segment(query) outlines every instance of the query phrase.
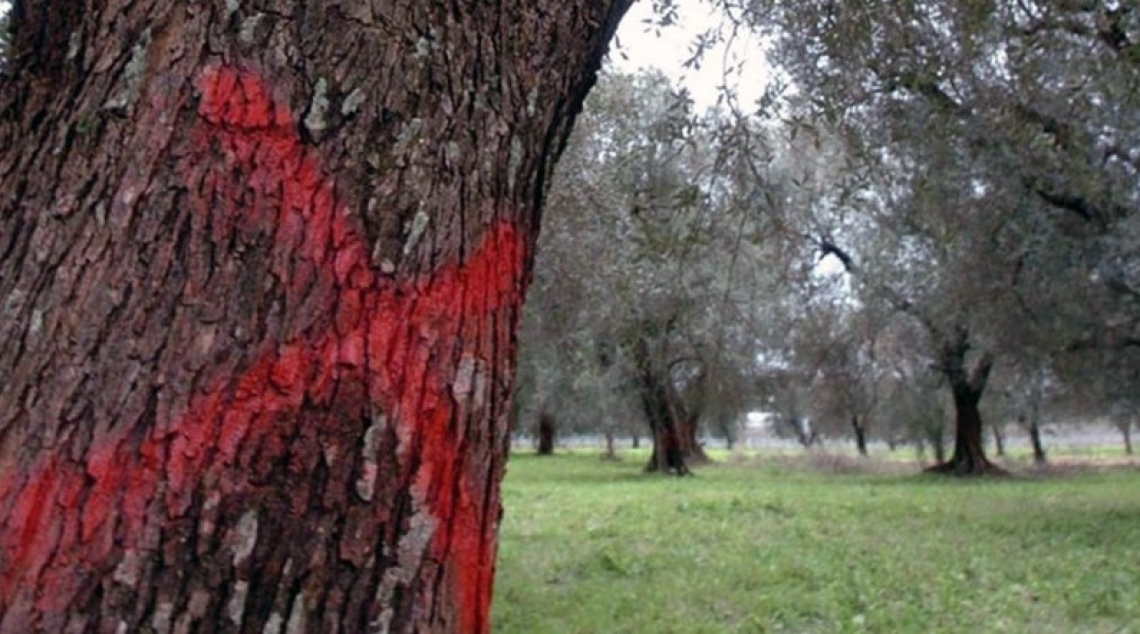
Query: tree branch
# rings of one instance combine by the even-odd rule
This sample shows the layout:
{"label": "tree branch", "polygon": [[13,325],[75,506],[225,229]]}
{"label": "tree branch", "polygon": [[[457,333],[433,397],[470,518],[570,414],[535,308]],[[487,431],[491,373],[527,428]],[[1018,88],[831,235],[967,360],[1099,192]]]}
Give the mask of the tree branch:
{"label": "tree branch", "polygon": [[[1073,213],[1086,222],[1094,223],[1101,228],[1106,228],[1110,219],[1127,215],[1132,211],[1123,205],[1115,204],[1101,205],[1081,194],[1060,188],[1039,175],[1026,173],[1021,176],[1021,183],[1044,202],[1059,209]],[[972,141],[982,148],[1000,152],[1009,151],[1007,147],[985,132],[985,126],[980,124],[978,116],[970,109],[952,97],[933,81],[924,79],[913,73],[902,73],[896,79],[884,81],[888,87],[902,87],[924,98],[937,109],[952,115],[968,124],[976,131]],[[1045,133],[1053,136],[1059,145],[1069,151],[1073,150],[1075,133],[1072,125],[1037,110],[1025,104],[1015,104],[1013,110],[1021,119],[1037,126]]]}
{"label": "tree branch", "polygon": [[975,364],[969,375],[969,380],[971,388],[980,391],[983,389],[990,375],[994,362],[994,356],[989,351],[985,351]]}
{"label": "tree branch", "polygon": [[849,253],[828,236],[822,236],[811,239],[815,243],[824,257],[828,255],[834,255],[843,265],[847,273],[861,283],[869,286],[893,308],[897,311],[910,315],[919,321],[933,335],[940,336],[941,330],[930,316],[918,306],[895,289],[885,284],[872,285],[863,270]]}

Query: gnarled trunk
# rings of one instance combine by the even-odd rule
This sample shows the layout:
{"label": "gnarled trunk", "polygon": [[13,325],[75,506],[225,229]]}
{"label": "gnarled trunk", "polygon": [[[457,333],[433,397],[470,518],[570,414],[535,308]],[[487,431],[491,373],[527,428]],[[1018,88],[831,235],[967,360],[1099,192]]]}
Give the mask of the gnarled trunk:
{"label": "gnarled trunk", "polygon": [[989,461],[985,454],[983,442],[983,425],[978,405],[979,395],[971,391],[962,390],[954,392],[954,400],[956,415],[955,442],[950,460],[932,468],[934,471],[956,475],[977,475],[999,472],[998,468]]}
{"label": "gnarled trunk", "polygon": [[941,353],[941,367],[949,382],[956,413],[955,441],[953,453],[949,460],[931,467],[929,471],[963,476],[970,475],[1005,474],[1003,470],[989,461],[985,454],[983,442],[984,427],[978,406],[992,367],[992,357],[984,353],[971,370],[966,369],[966,355],[969,349],[967,332],[959,331],[951,341],[944,343]]}
{"label": "gnarled trunk", "polygon": [[[699,439],[699,432],[698,415],[688,414],[683,417],[680,426],[680,437],[682,444],[681,450],[685,461],[690,464],[699,464],[708,462],[708,457]],[[675,412],[683,407],[679,402],[674,408]]]}
{"label": "gnarled trunk", "polygon": [[653,438],[654,442],[651,456],[646,466],[646,472],[656,472],[681,476],[689,474],[690,472],[685,460],[679,427],[672,425],[664,426],[660,425],[653,429]]}
{"label": "gnarled trunk", "polygon": [[688,474],[689,470],[685,460],[686,432],[675,416],[670,397],[671,386],[667,384],[668,379],[655,366],[647,341],[643,337],[639,337],[632,346],[632,356],[636,369],[642,403],[653,441],[653,449],[646,467],[647,472],[673,473],[679,476]]}
{"label": "gnarled trunk", "polygon": [[532,0],[502,3],[268,3],[123,1],[56,3],[28,0],[14,5],[11,59],[0,87],[0,373],[0,631],[287,631],[487,631],[517,326],[545,182],[627,0]]}

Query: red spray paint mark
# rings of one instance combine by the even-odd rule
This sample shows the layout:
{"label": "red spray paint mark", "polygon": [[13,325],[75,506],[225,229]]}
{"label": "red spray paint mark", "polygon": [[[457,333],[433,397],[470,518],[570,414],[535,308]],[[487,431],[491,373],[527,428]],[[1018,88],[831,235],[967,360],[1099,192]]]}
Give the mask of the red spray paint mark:
{"label": "red spray paint mark", "polygon": [[[199,479],[208,472],[242,468],[250,459],[249,446],[267,446],[285,456],[287,447],[274,447],[274,421],[298,412],[303,402],[332,406],[340,393],[356,394],[361,403],[338,403],[358,412],[375,405],[392,417],[404,441],[401,452],[417,450],[418,468],[411,486],[415,498],[439,524],[426,555],[448,565],[459,597],[462,632],[486,630],[493,570],[494,535],[486,524],[485,490],[471,478],[457,416],[467,404],[465,394],[452,394],[458,380],[471,395],[493,375],[502,376],[511,336],[495,316],[520,304],[526,241],[509,222],[494,223],[467,261],[447,263],[429,276],[396,281],[373,270],[364,241],[336,196],[333,179],[323,174],[316,158],[298,139],[288,107],[274,100],[267,85],[252,73],[219,67],[205,70],[196,84],[201,95],[192,162],[185,164],[188,180],[200,184],[195,213],[211,216],[216,233],[229,221],[241,230],[273,232],[271,273],[284,282],[286,304],[320,293],[327,298],[320,327],[309,325],[254,361],[241,375],[192,400],[186,412],[172,427],[173,439],[148,438],[135,453],[117,439],[106,439],[92,449],[84,466],[50,457],[28,473],[0,475],[0,501],[19,488],[1,540],[8,573],[0,581],[0,608],[18,616],[2,624],[19,624],[19,614],[31,608],[44,613],[65,609],[76,574],[44,572],[38,599],[30,595],[33,582],[51,561],[53,568],[84,560],[97,565],[112,549],[111,527],[118,521],[129,540],[141,536],[162,480],[168,514],[184,513]],[[61,521],[57,517],[79,513],[81,522]],[[171,456],[163,471],[161,457],[168,448]],[[92,481],[85,498],[80,494],[87,479]]]}

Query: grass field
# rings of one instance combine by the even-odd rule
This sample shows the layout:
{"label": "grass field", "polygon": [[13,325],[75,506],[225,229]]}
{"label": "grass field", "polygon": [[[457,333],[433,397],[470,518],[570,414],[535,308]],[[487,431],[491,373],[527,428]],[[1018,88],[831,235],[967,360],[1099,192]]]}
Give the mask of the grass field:
{"label": "grass field", "polygon": [[641,455],[607,463],[589,451],[546,458],[518,455],[509,463],[493,618],[496,633],[893,632],[1140,632],[1140,470],[1055,477],[960,481],[916,474],[824,474],[783,461],[724,462],[699,468],[695,477],[680,479],[643,475]]}

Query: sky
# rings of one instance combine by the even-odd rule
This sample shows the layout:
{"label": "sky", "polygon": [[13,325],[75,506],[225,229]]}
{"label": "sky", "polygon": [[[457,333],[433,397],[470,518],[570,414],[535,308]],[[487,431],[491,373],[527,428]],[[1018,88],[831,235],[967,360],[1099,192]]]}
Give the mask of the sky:
{"label": "sky", "polygon": [[[749,106],[760,96],[767,84],[771,69],[764,57],[764,51],[760,40],[752,34],[740,34],[730,47],[720,45],[708,51],[699,70],[683,67],[684,61],[690,57],[693,42],[701,32],[718,26],[723,20],[707,0],[676,0],[678,11],[677,24],[661,29],[659,37],[645,21],[653,19],[653,3],[649,0],[637,0],[620,26],[615,44],[611,47],[610,62],[612,68],[626,73],[653,66],[688,88],[693,97],[699,112],[716,104],[719,86],[727,82],[739,95],[741,106]],[[742,63],[741,70],[726,77],[724,69]]]}

